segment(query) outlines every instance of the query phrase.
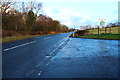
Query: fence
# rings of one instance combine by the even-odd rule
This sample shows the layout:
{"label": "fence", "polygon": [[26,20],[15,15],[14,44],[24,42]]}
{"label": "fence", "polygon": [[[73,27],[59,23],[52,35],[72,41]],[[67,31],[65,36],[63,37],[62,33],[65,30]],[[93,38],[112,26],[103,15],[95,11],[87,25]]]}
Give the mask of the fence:
{"label": "fence", "polygon": [[120,27],[106,27],[108,28],[103,28],[93,29],[89,30],[89,34],[120,34],[120,30],[119,32],[120,28]]}

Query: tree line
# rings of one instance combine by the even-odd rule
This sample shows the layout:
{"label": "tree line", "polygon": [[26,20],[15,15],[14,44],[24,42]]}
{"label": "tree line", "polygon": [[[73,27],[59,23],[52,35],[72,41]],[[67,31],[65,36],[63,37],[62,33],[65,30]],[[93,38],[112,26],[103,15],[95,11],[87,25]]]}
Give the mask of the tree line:
{"label": "tree line", "polygon": [[27,33],[28,34],[33,33],[31,34],[36,34],[36,32],[37,32],[42,34],[52,32],[64,32],[68,31],[68,27],[67,26],[62,24],[58,21],[57,20],[53,20],[53,19],[47,16],[42,13],[42,3],[40,2],[35,1],[33,2],[12,2],[9,0],[5,0],[4,2],[4,0],[0,2],[0,7],[1,9],[0,14],[2,14],[2,28],[3,30],[16,31],[22,31]]}

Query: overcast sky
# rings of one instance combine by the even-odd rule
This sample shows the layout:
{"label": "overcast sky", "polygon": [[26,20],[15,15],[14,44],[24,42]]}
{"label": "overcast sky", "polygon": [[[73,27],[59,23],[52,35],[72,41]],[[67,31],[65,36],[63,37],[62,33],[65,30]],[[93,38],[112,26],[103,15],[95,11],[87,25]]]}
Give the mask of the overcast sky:
{"label": "overcast sky", "polygon": [[74,27],[79,28],[80,25],[90,25],[88,24],[97,25],[98,23],[98,19],[104,19],[108,20],[106,21],[107,23],[117,21],[118,11],[118,0],[41,0],[43,4],[43,10],[46,15],[52,17],[54,19],[58,20],[63,24],[67,25],[69,27]]}
{"label": "overcast sky", "polygon": [[118,1],[120,0],[36,0],[42,2],[43,4],[43,8],[42,8],[45,14],[50,17],[56,20],[59,20],[61,23],[66,25],[71,28],[79,28],[80,25],[98,25],[98,19],[106,19],[106,23],[115,22],[117,21],[118,17]]}

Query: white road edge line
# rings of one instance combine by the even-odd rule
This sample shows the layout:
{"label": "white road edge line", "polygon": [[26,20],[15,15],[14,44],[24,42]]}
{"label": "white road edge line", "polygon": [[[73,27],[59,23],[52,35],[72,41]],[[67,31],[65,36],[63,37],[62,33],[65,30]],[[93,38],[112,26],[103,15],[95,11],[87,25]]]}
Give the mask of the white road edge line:
{"label": "white road edge line", "polygon": [[70,35],[69,36],[68,35],[62,43],[60,43],[60,45],[51,52],[50,55],[56,51],[63,43],[64,45],[64,42],[68,39]]}
{"label": "white road edge line", "polygon": [[12,50],[13,49],[24,46],[30,44],[37,42],[38,41],[34,41],[27,43],[16,46],[9,48],[3,50],[5,51]]}
{"label": "white road edge line", "polygon": [[59,43],[61,44],[51,52],[50,55],[56,51],[65,41],[61,42],[63,43]]}
{"label": "white road edge line", "polygon": [[[50,53],[50,55],[54,53],[64,42],[68,39],[71,34],[68,36],[67,36],[65,40],[56,48]],[[54,57],[50,59],[52,60],[51,61],[55,58]],[[48,65],[48,64],[47,63],[47,65]]]}

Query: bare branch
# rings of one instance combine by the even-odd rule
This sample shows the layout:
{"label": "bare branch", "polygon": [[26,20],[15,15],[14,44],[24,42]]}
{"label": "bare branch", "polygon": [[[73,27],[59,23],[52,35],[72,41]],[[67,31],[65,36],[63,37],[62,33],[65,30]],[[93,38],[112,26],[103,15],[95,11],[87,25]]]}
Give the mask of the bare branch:
{"label": "bare branch", "polygon": [[5,14],[8,9],[17,2],[13,2],[10,0],[2,0],[1,4],[1,8],[0,6],[2,14]]}

